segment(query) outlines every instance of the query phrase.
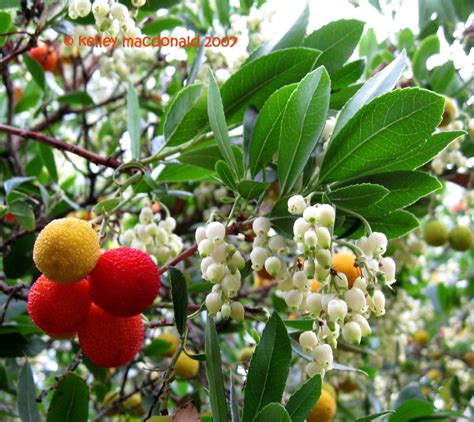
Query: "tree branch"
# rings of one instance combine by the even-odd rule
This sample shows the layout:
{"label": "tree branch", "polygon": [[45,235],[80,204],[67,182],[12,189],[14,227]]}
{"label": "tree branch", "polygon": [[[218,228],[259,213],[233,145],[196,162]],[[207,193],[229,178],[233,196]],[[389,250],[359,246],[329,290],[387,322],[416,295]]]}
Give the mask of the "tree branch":
{"label": "tree branch", "polygon": [[111,157],[104,157],[78,146],[61,141],[57,139],[38,132],[14,127],[8,125],[0,124],[0,132],[15,135],[23,139],[31,139],[60,150],[69,152],[82,157],[93,163],[116,169],[123,163]]}

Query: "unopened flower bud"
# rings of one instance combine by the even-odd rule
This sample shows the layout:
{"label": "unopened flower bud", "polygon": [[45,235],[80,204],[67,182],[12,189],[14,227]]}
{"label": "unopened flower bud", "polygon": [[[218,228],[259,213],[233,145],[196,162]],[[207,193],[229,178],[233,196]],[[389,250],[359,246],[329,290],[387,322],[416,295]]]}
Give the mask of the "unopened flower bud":
{"label": "unopened flower bud", "polygon": [[354,282],[353,287],[357,288],[361,290],[365,293],[367,292],[367,283],[364,277],[358,277]]}
{"label": "unopened flower bud", "polygon": [[332,299],[328,304],[328,314],[331,320],[337,322],[342,322],[346,316],[348,311],[346,302],[340,299]]}
{"label": "unopened flower bud", "polygon": [[360,325],[356,322],[352,321],[347,323],[342,327],[342,335],[345,341],[346,341],[351,344],[360,344],[362,333]]}
{"label": "unopened flower bud", "polygon": [[213,283],[220,283],[224,277],[226,271],[225,267],[222,264],[214,263],[207,268],[206,275],[207,279]]}
{"label": "unopened flower bud", "polygon": [[354,287],[349,290],[345,292],[344,298],[346,302],[350,309],[356,312],[363,311],[366,307],[366,301],[364,292],[360,288]]}
{"label": "unopened flower bud", "polygon": [[203,275],[204,276],[205,276],[210,265],[215,263],[215,261],[211,258],[213,257],[205,257],[201,262],[200,268]]}
{"label": "unopened flower bud", "polygon": [[288,201],[288,212],[293,215],[302,215],[306,207],[306,202],[302,195],[296,195],[291,197],[290,197]]}
{"label": "unopened flower bud", "polygon": [[314,318],[318,317],[323,307],[322,306],[322,295],[319,293],[312,293],[307,296],[306,301],[306,307],[312,318]]}
{"label": "unopened flower bud", "polygon": [[220,311],[223,304],[220,293],[209,293],[206,297],[205,301],[207,310],[211,315],[215,314],[219,311]]}
{"label": "unopened flower bud", "polygon": [[264,266],[265,262],[268,257],[269,254],[268,254],[267,250],[261,247],[255,247],[250,254],[250,259],[252,263],[252,269],[255,271],[260,271]]}
{"label": "unopened flower bud", "polygon": [[268,245],[272,252],[277,253],[280,255],[285,255],[287,248],[287,243],[284,237],[280,235],[275,235],[270,238],[268,242]]}
{"label": "unopened flower bud", "polygon": [[227,256],[227,249],[225,243],[221,243],[214,246],[214,247],[211,254],[212,258],[217,262],[222,263],[226,260]]}
{"label": "unopened flower bud", "polygon": [[300,217],[295,221],[293,226],[293,230],[295,241],[299,242],[304,240],[304,234],[311,226],[304,219]]}
{"label": "unopened flower bud", "polygon": [[211,240],[215,243],[221,243],[224,241],[225,235],[225,228],[223,224],[219,222],[212,222],[206,226],[206,237]]}
{"label": "unopened flower bud", "polygon": [[270,257],[265,260],[265,269],[268,273],[270,276],[275,277],[279,274],[282,268],[282,264],[281,260],[277,257]]}
{"label": "unopened flower bud", "polygon": [[331,235],[329,231],[326,227],[319,227],[315,229],[318,241],[318,246],[319,246],[324,249],[329,249],[331,244]]}
{"label": "unopened flower bud", "polygon": [[228,303],[224,303],[221,308],[220,313],[221,311],[221,317],[225,320],[229,318],[231,314],[231,308],[229,304]]}
{"label": "unopened flower bud", "polygon": [[233,272],[238,269],[239,270],[243,269],[245,266],[245,261],[240,252],[236,251],[227,261],[227,265],[228,265],[230,271]]}
{"label": "unopened flower bud", "polygon": [[91,9],[91,4],[90,0],[75,0],[74,4],[75,6],[75,10],[80,17],[85,17],[90,13]]}
{"label": "unopened flower bud", "polygon": [[317,218],[320,225],[326,227],[331,227],[334,225],[335,221],[335,212],[334,208],[330,205],[326,204],[323,204],[318,207],[318,216]]}
{"label": "unopened flower bud", "polygon": [[196,243],[199,244],[202,240],[207,239],[206,232],[206,228],[202,226],[201,226],[196,229],[195,236]]}
{"label": "unopened flower bud", "polygon": [[329,269],[331,266],[332,261],[332,257],[330,251],[326,249],[318,249],[316,252],[315,256],[319,264],[320,265],[325,268]]}
{"label": "unopened flower bud", "polygon": [[305,371],[309,378],[313,377],[314,375],[319,374],[323,377],[325,373],[325,370],[316,362],[311,362],[307,364],[305,368]]}
{"label": "unopened flower bud", "polygon": [[305,272],[303,271],[298,271],[294,273],[292,278],[294,286],[298,289],[301,290],[306,290],[310,288],[310,284],[309,280],[306,276]]}
{"label": "unopened flower bud", "polygon": [[389,257],[385,257],[380,260],[380,267],[381,271],[385,274],[386,283],[390,285],[394,283],[395,283],[396,264],[395,263],[393,259]]}
{"label": "unopened flower bud", "polygon": [[324,369],[329,370],[327,369],[332,369],[333,359],[333,353],[331,347],[327,344],[323,344],[316,347],[313,352],[313,356],[318,364]]}
{"label": "unopened flower bud", "polygon": [[385,312],[385,297],[382,291],[378,290],[376,290],[373,295],[372,297],[368,296],[368,304],[370,309],[375,315],[379,316],[384,314]]}
{"label": "unopened flower bud", "polygon": [[226,292],[227,296],[231,298],[237,295],[238,290],[240,289],[241,283],[241,279],[240,272],[237,271],[235,274],[229,274],[224,277],[222,281],[222,287],[225,292]]}
{"label": "unopened flower bud", "polygon": [[212,241],[208,239],[203,239],[198,245],[198,251],[201,257],[205,258],[211,255],[214,249],[214,245]]}
{"label": "unopened flower bud", "polygon": [[328,268],[321,266],[318,262],[315,266],[315,275],[318,281],[323,282],[324,282],[330,273],[330,268]]}
{"label": "unopened flower bud", "polygon": [[269,219],[264,217],[257,217],[254,221],[252,225],[252,228],[254,232],[258,235],[267,235],[271,227],[271,223]]}
{"label": "unopened flower bud", "polygon": [[318,208],[315,206],[309,206],[304,210],[303,214],[303,218],[307,223],[311,224],[315,224],[317,221],[319,213],[318,212]]}
{"label": "unopened flower bud", "polygon": [[304,235],[304,242],[306,246],[307,246],[309,250],[315,250],[318,242],[318,239],[314,230],[308,230]]}
{"label": "unopened flower bud", "polygon": [[366,337],[370,335],[372,331],[371,330],[370,326],[366,318],[363,316],[359,314],[353,314],[351,319],[358,324],[359,324],[361,331],[363,337]]}
{"label": "unopened flower bud", "polygon": [[348,288],[348,279],[345,273],[339,272],[334,276],[334,280],[336,284],[339,288],[346,289]]}
{"label": "unopened flower bud", "polygon": [[150,224],[153,220],[153,213],[152,209],[148,207],[144,207],[141,211],[139,215],[139,220],[141,224]]}
{"label": "unopened flower bud", "polygon": [[290,291],[285,294],[285,301],[289,308],[291,312],[294,312],[298,310],[303,300],[303,294],[298,290],[295,289]]}
{"label": "unopened flower bud", "polygon": [[299,342],[301,346],[306,353],[311,353],[318,344],[318,342],[316,334],[312,331],[306,331],[302,333],[301,333],[299,337]]}
{"label": "unopened flower bud", "polygon": [[129,16],[128,9],[123,5],[119,3],[114,3],[110,8],[110,12],[114,18],[121,22],[128,18]]}
{"label": "unopened flower bud", "polygon": [[245,313],[244,306],[239,302],[233,302],[231,305],[231,317],[234,321],[238,322],[242,322],[244,319]]}
{"label": "unopened flower bud", "polygon": [[315,271],[315,267],[314,260],[310,258],[309,258],[305,260],[303,268],[305,273],[306,277],[311,279],[314,278]]}

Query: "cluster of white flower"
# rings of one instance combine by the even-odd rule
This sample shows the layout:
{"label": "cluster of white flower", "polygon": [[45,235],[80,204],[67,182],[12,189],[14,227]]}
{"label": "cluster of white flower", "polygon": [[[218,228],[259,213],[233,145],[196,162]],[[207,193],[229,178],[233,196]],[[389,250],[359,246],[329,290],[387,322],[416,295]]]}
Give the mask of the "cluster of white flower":
{"label": "cluster of white flower", "polygon": [[[461,150],[461,145],[465,138],[464,134],[453,141],[432,160],[431,165],[433,171],[437,174],[443,174],[447,168],[448,169],[455,167],[459,170],[466,171],[467,167],[467,157],[464,156]],[[463,130],[464,128],[463,122],[459,120],[456,120],[440,129],[443,131],[452,131]]]}
{"label": "cluster of white flower", "polygon": [[426,260],[424,254],[426,253],[427,245],[425,241],[422,238],[420,234],[415,232],[408,235],[402,238],[394,240],[392,243],[394,247],[394,258],[397,263],[397,268],[400,270],[405,267],[417,267],[425,264]]}
{"label": "cluster of white flower", "polygon": [[213,285],[212,291],[206,297],[205,303],[209,314],[218,316],[224,319],[231,318],[240,323],[244,318],[244,307],[240,302],[233,300],[236,297],[241,285],[241,275],[240,271],[245,267],[245,260],[235,246],[230,243],[226,242],[226,228],[222,223],[215,221],[209,223],[205,226],[198,227],[195,234],[196,242],[198,246],[198,251],[202,259],[201,264],[202,277],[206,280],[210,281]]}
{"label": "cluster of white flower", "polygon": [[[294,238],[297,248],[303,256],[296,261],[296,265],[287,267],[280,258],[264,256],[269,252],[254,247],[251,257],[254,269],[258,270],[263,258],[267,272],[278,280],[279,293],[285,300],[291,312],[307,312],[315,320],[312,331],[306,331],[301,334],[299,340],[304,351],[311,354],[314,359],[306,368],[308,375],[318,373],[323,374],[333,366],[333,351],[337,346],[337,340],[341,334],[344,340],[352,344],[359,344],[363,336],[367,336],[372,332],[367,319],[371,314],[379,316],[385,313],[385,297],[380,289],[375,289],[376,284],[391,284],[395,282],[395,263],[390,257],[382,257],[386,250],[387,242],[385,235],[376,232],[360,239],[352,247],[358,257],[356,261],[352,254],[342,253],[332,257],[332,233],[336,217],[334,208],[326,204],[310,205],[300,194],[290,198],[288,202],[288,211],[294,215],[301,215],[296,220],[293,227]],[[357,273],[356,278],[347,271],[346,264],[341,266],[335,258],[339,257],[345,260],[352,259],[351,268]],[[315,278],[319,283],[318,290],[313,292],[310,285]],[[271,228],[262,225],[262,230],[267,232]],[[254,231],[259,235],[259,227],[254,227]],[[252,254],[257,254],[260,259],[255,259]]]}
{"label": "cluster of white flower", "polygon": [[141,210],[139,218],[139,224],[135,225],[133,229],[126,230],[120,238],[121,243],[149,254],[155,260],[158,265],[164,265],[169,259],[178,255],[183,250],[183,243],[180,237],[173,233],[176,226],[176,222],[174,218],[168,217],[161,221],[161,218],[159,214],[154,215],[151,208],[146,207]]}
{"label": "cluster of white flower", "polygon": [[[141,30],[136,25],[135,21],[130,15],[128,8],[114,0],[95,0],[92,4],[90,0],[71,0],[68,11],[70,19],[76,19],[80,17],[87,17],[92,10],[98,31],[112,36],[116,36],[120,33],[129,38],[136,38],[141,36]],[[146,5],[146,0],[130,0],[133,6],[138,8]]]}

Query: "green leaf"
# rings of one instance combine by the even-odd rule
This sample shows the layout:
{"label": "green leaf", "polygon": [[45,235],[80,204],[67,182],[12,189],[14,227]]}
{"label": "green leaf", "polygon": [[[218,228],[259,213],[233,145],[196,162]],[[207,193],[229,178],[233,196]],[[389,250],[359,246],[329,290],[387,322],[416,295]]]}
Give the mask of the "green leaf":
{"label": "green leaf", "polygon": [[68,373],[60,382],[54,393],[48,412],[46,422],[87,422],[88,418],[89,408],[88,410],[89,393],[87,384],[79,377],[72,373]]}
{"label": "green leaf", "polygon": [[421,198],[430,194],[442,188],[442,185],[437,178],[427,173],[419,171],[399,171],[380,174],[364,179],[368,182],[381,185],[390,192],[379,202],[369,207],[364,215],[385,215],[396,210],[407,207],[413,204]]}
{"label": "green leaf", "polygon": [[2,11],[1,13],[0,11],[0,34],[8,32],[12,24],[12,18],[10,13]]}
{"label": "green leaf", "polygon": [[217,83],[211,70],[209,70],[209,82],[208,105],[208,114],[211,127],[217,142],[217,144],[225,160],[234,171],[235,175],[239,175],[239,169],[235,160],[234,154],[232,152],[222,101]]}
{"label": "green leaf", "polygon": [[178,331],[183,338],[186,330],[187,314],[188,299],[187,288],[187,284],[185,279],[182,273],[178,270],[170,267],[168,271],[171,283],[171,289],[173,304],[175,319],[175,323]]}
{"label": "green leaf", "polygon": [[270,403],[263,408],[255,417],[253,420],[255,422],[270,422],[268,421],[277,422],[293,422],[285,408],[279,403]]}
{"label": "green leaf", "polygon": [[38,63],[33,59],[27,55],[23,55],[23,59],[28,70],[39,87],[44,91],[46,88],[46,80],[44,71]]}
{"label": "green leaf", "polygon": [[[179,160],[184,163],[214,171],[216,164],[219,160],[223,160],[223,157],[216,143],[212,142],[204,145],[199,145],[195,147],[187,149],[184,153],[180,155]],[[241,163],[243,162],[241,149],[234,145],[232,145],[232,150],[237,163]],[[240,172],[243,173],[243,167]]]}
{"label": "green leaf", "polygon": [[250,104],[260,110],[267,99],[278,89],[286,85],[300,81],[314,66],[319,55],[320,51],[304,48],[290,48],[271,53],[245,65],[227,80],[222,87],[221,92],[224,108],[229,124],[241,122],[245,108]]}
{"label": "green leaf", "polygon": [[292,422],[303,422],[305,420],[320,397],[322,384],[320,375],[315,375],[306,381],[297,391],[293,393],[286,405],[286,410],[287,410]]}
{"label": "green leaf", "polygon": [[267,189],[270,185],[269,183],[265,183],[252,181],[243,181],[238,184],[237,189],[240,195],[247,200],[251,200],[259,198]]}
{"label": "green leaf", "polygon": [[270,96],[263,106],[258,116],[250,144],[249,153],[249,167],[254,177],[272,158],[274,154],[278,149],[280,129],[282,116],[290,96],[298,85],[296,84],[290,84],[279,89]]}
{"label": "green leaf", "polygon": [[339,115],[333,132],[332,137],[334,139],[342,128],[344,128],[349,121],[361,108],[374,99],[390,91],[394,88],[401,76],[407,64],[406,53],[403,51],[392,63],[379,72],[366,82],[363,86],[346,104],[341,111]]}
{"label": "green leaf", "polygon": [[394,239],[402,236],[410,232],[419,227],[419,222],[413,214],[403,210],[398,210],[384,216],[368,217],[367,219],[373,231],[383,232],[389,239]]}
{"label": "green leaf", "polygon": [[256,414],[268,404],[274,402],[280,402],[282,397],[288,375],[291,358],[291,344],[284,324],[276,312],[274,312],[266,325],[259,343],[253,355],[248,373],[243,409],[242,422],[249,422],[253,420]]}
{"label": "green leaf", "polygon": [[164,340],[158,338],[151,341],[151,343],[143,347],[141,351],[145,356],[151,356],[164,355],[172,346],[171,344]]}
{"label": "green leaf", "polygon": [[439,123],[444,107],[444,98],[432,92],[416,88],[395,91],[377,98],[361,109],[338,134],[330,143],[324,158],[319,179],[320,183],[334,181],[340,182],[383,172],[388,165],[393,165],[401,160],[401,155],[409,151],[417,151],[420,147],[420,141],[428,138],[433,132]]}
{"label": "green leaf", "polygon": [[378,203],[389,194],[389,190],[380,184],[377,184],[373,183],[368,183],[356,184],[336,189],[325,195],[335,206],[354,210],[364,210]]}
{"label": "green leaf", "polygon": [[367,67],[366,72],[370,73],[374,67],[373,65],[374,59],[378,53],[380,49],[378,44],[375,32],[372,28],[369,28],[361,38],[359,45],[359,56],[366,58]]}
{"label": "green leaf", "polygon": [[91,97],[85,92],[80,91],[76,91],[76,92],[69,93],[58,97],[58,102],[63,103],[61,104],[76,105],[82,105],[86,106],[89,105],[93,105],[94,103]]}
{"label": "green leaf", "polygon": [[243,144],[244,168],[247,169],[249,165],[249,159],[251,138],[252,138],[258,116],[258,111],[253,107],[251,106],[246,109],[244,116],[243,127]]}
{"label": "green leaf", "polygon": [[205,343],[206,365],[206,371],[208,380],[209,398],[213,419],[216,422],[229,422],[229,417],[226,399],[223,375],[222,372],[222,364],[219,344],[219,340],[215,324],[214,319],[208,315],[205,331]]}
{"label": "green leaf", "polygon": [[429,83],[432,89],[439,93],[444,94],[449,96],[453,96],[463,87],[464,83],[460,77],[452,61],[448,61],[442,65],[433,68],[429,77]]}
{"label": "green leaf", "polygon": [[308,24],[310,12],[308,3],[306,3],[304,8],[302,12],[297,19],[290,28],[283,36],[275,45],[271,50],[274,51],[285,49],[292,47],[300,46],[305,36],[306,32],[306,28]]}
{"label": "green leaf", "polygon": [[197,84],[190,85],[184,88],[176,94],[165,116],[164,129],[164,135],[167,142],[167,146],[175,146],[181,144],[184,140],[175,136],[178,131],[191,111],[196,105],[200,98],[203,92],[203,83],[195,83]]}
{"label": "green leaf", "polygon": [[130,80],[128,84],[127,103],[127,128],[131,142],[132,159],[140,159],[140,125],[139,106],[139,102],[137,94],[133,84]]}
{"label": "green leaf", "polygon": [[330,110],[341,110],[346,104],[360,89],[364,85],[361,83],[357,83],[348,86],[336,91],[331,94],[330,103]]}
{"label": "green leaf", "polygon": [[356,19],[344,20],[345,19],[332,22],[316,30],[306,38],[303,44],[304,46],[320,50],[322,52],[317,64],[325,66],[329,74],[332,75],[349,59],[358,43],[362,34],[364,23]]}
{"label": "green leaf", "polygon": [[408,422],[416,419],[421,418],[432,415],[435,411],[434,406],[430,403],[426,401],[417,399],[413,399],[405,402],[399,407],[396,410],[389,418],[389,422]]}
{"label": "green leaf", "polygon": [[217,13],[219,21],[224,28],[228,27],[230,24],[230,7],[229,0],[216,0],[216,3]]}
{"label": "green leaf", "polygon": [[235,191],[237,190],[236,177],[235,173],[232,169],[226,162],[221,160],[216,163],[215,171],[226,186]]}
{"label": "green leaf", "polygon": [[184,22],[180,18],[172,17],[166,17],[164,18],[158,19],[146,24],[142,28],[142,33],[146,35],[158,35],[164,31],[169,31],[173,29],[178,26],[184,26]]}
{"label": "green leaf", "polygon": [[287,327],[292,328],[299,331],[311,331],[314,323],[314,320],[309,318],[300,318],[298,319],[287,319],[283,320],[284,323]]}
{"label": "green leaf", "polygon": [[281,187],[281,195],[288,193],[292,188],[301,174],[312,152],[316,146],[325,124],[329,104],[330,88],[329,76],[323,67],[319,67],[304,78],[290,97],[282,118],[278,159],[278,174]]}
{"label": "green leaf", "polygon": [[114,210],[120,203],[120,198],[114,197],[112,198],[105,199],[97,203],[93,208],[93,212],[100,215],[109,213],[110,212]]}
{"label": "green leaf", "polygon": [[413,71],[415,78],[419,81],[423,81],[428,79],[429,73],[428,69],[426,67],[426,63],[429,58],[434,55],[439,53],[440,49],[440,43],[439,38],[435,35],[431,35],[423,40],[413,56]]}
{"label": "green leaf", "polygon": [[380,417],[395,412],[392,410],[385,410],[387,411],[382,411],[371,415],[365,416],[361,418],[359,418],[354,422],[369,422],[376,419]]}
{"label": "green leaf", "polygon": [[339,89],[347,86],[357,82],[362,75],[364,71],[365,67],[365,59],[360,59],[349,63],[345,65],[335,73],[331,79],[332,89]]}
{"label": "green leaf", "polygon": [[12,212],[22,227],[29,231],[34,230],[35,226],[35,217],[34,213],[30,204],[21,200],[19,200],[10,204],[9,207],[10,212]]}
{"label": "green leaf", "polygon": [[31,368],[27,359],[25,359],[25,362],[20,371],[18,379],[17,396],[17,408],[22,422],[40,422],[40,417],[36,402],[35,385]]}
{"label": "green leaf", "polygon": [[214,172],[208,170],[203,168],[191,165],[185,164],[181,164],[169,163],[160,173],[156,180],[160,182],[185,182],[183,183],[189,182],[206,180],[210,180]]}
{"label": "green leaf", "polygon": [[38,143],[39,154],[43,164],[46,168],[53,181],[58,182],[58,175],[53,150],[49,145],[41,144],[43,143]]}
{"label": "green leaf", "polygon": [[21,6],[20,1],[21,0],[2,0],[2,2],[0,5],[0,9],[18,8]]}

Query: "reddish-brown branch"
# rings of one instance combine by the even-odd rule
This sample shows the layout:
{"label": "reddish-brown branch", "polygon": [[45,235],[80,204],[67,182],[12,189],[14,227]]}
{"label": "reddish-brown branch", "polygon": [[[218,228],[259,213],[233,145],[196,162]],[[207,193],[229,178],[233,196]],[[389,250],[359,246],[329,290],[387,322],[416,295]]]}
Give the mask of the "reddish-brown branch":
{"label": "reddish-brown branch", "polygon": [[15,135],[23,139],[31,139],[63,151],[69,152],[82,157],[93,163],[116,169],[121,165],[121,162],[113,158],[101,156],[81,147],[61,141],[57,139],[38,132],[14,127],[8,125],[0,124],[0,131],[8,134]]}
{"label": "reddish-brown branch", "polygon": [[15,286],[11,286],[7,284],[3,281],[0,281],[0,291],[10,296],[15,299],[26,301],[27,300],[28,294],[22,292],[23,288],[24,288],[28,287],[20,284]]}

